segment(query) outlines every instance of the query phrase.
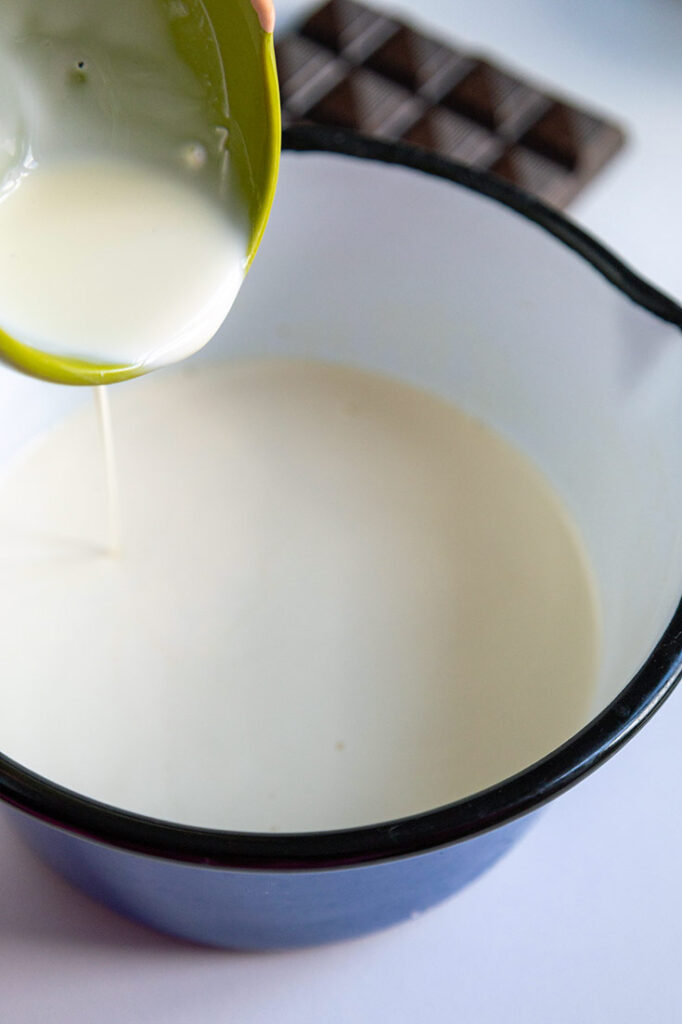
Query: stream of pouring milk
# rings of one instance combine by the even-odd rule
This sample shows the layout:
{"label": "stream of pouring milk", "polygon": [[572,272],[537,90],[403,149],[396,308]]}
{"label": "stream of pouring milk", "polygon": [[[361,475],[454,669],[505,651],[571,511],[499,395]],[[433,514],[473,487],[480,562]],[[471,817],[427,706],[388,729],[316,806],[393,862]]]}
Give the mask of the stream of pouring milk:
{"label": "stream of pouring milk", "polygon": [[191,366],[112,389],[125,531],[123,557],[104,557],[107,498],[92,407],[67,420],[24,453],[0,487],[0,620],[2,628],[0,751],[67,787],[127,809],[184,823],[245,830],[308,830],[360,825],[434,807],[495,783],[553,749],[586,721],[597,670],[599,625],[592,575],[576,529],[541,475],[503,439],[440,399],[381,376],[315,362],[265,361]]}
{"label": "stream of pouring milk", "polygon": [[104,386],[93,388],[93,392],[102,446],[107,494],[108,521],[108,538],[106,548],[111,556],[121,555],[122,543],[122,514],[112,419],[108,392]]}

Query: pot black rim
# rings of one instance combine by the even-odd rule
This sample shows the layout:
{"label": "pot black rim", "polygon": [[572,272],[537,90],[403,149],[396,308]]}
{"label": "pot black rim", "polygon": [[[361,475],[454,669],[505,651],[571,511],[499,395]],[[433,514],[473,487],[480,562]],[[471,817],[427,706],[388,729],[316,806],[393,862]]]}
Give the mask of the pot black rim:
{"label": "pot black rim", "polygon": [[[646,662],[615,699],[576,735],[541,760],[498,785],[446,806],[376,825],[321,832],[268,834],[213,830],[170,823],[114,808],[56,785],[0,754],[0,798],[12,807],[78,836],[144,855],[210,867],[276,871],[319,870],[379,862],[435,850],[489,831],[534,810],[590,773],[635,734],[672,691],[682,675],[682,600]],[[661,319],[682,328],[682,307],[626,266],[619,258],[563,215],[498,178],[404,144],[371,139],[339,129],[316,126],[298,126],[284,131],[284,149],[304,153],[325,153],[401,166],[452,182],[497,201],[535,223],[573,250],[635,303]]]}

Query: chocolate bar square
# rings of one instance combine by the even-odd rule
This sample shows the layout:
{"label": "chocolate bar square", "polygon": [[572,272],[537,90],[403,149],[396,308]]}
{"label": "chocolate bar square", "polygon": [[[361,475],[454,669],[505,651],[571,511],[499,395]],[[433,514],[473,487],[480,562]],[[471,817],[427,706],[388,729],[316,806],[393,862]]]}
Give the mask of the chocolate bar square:
{"label": "chocolate bar square", "polygon": [[470,119],[441,107],[431,109],[403,136],[404,140],[448,158],[481,168],[487,168],[500,156],[503,146],[499,139],[485,128]]}
{"label": "chocolate bar square", "polygon": [[554,162],[522,145],[517,144],[511,147],[495,162],[489,167],[490,171],[525,191],[540,196],[547,202],[560,208],[565,207],[575,195],[578,188],[577,180],[567,171],[557,166]]}
{"label": "chocolate bar square", "polygon": [[419,116],[421,108],[416,105],[411,93],[396,84],[369,70],[363,68],[354,70],[307,112],[307,118],[317,122],[345,127],[364,133],[385,137],[396,137]]}
{"label": "chocolate bar square", "polygon": [[581,171],[595,173],[615,153],[622,143],[622,133],[615,127],[592,115],[561,102],[554,102],[539,120],[528,129],[521,140],[525,145],[572,172]]}
{"label": "chocolate bar square", "polygon": [[391,34],[398,28],[398,23],[351,0],[331,0],[327,4],[316,12],[304,22],[300,30],[301,34],[318,42],[352,62],[360,62],[372,52]]}
{"label": "chocolate bar square", "polygon": [[403,26],[369,57],[366,63],[368,67],[416,92],[420,93],[435,102],[460,78],[464,76],[472,65],[471,59],[438,42],[407,27]]}
{"label": "chocolate bar square", "polygon": [[514,137],[537,118],[547,107],[549,102],[543,94],[520,79],[484,61],[479,61],[442,99],[442,104],[481,123],[507,137]]}
{"label": "chocolate bar square", "polygon": [[281,98],[286,120],[291,121],[296,119],[321,97],[325,95],[345,76],[347,69],[343,62],[335,57],[329,50],[305,38],[292,35],[281,40],[277,47],[277,59]]}

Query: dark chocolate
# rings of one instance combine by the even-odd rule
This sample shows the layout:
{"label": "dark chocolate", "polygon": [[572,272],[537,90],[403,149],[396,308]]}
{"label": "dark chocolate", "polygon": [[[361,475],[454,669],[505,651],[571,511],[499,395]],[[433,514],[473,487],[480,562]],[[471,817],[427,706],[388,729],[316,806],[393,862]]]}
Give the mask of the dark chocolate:
{"label": "dark chocolate", "polygon": [[285,124],[308,122],[337,125],[365,134],[394,139],[434,151],[439,155],[490,171],[558,207],[564,207],[614,155],[624,143],[623,131],[610,121],[545,91],[511,70],[436,38],[353,0],[331,0],[306,19],[298,31],[277,41],[277,55]]}
{"label": "dark chocolate", "polygon": [[510,138],[518,137],[519,131],[525,128],[546,110],[550,101],[541,93],[518,78],[484,61],[480,61],[442,99],[442,104],[477,121],[490,129]]}
{"label": "dark chocolate", "polygon": [[361,132],[387,138],[397,138],[419,115],[421,107],[416,106],[411,93],[400,86],[365,68],[356,68],[306,113],[306,118],[315,122],[340,126]]}
{"label": "dark chocolate", "polygon": [[303,37],[291,35],[281,40],[277,46],[277,60],[283,113],[287,122],[295,121],[303,114],[318,100],[329,92],[347,73],[347,66],[326,49]]}
{"label": "dark chocolate", "polygon": [[573,172],[583,171],[595,173],[622,145],[622,133],[615,127],[592,115],[561,102],[555,102],[524,134],[521,140],[523,144]]}
{"label": "dark chocolate", "polygon": [[579,180],[564,169],[545,157],[521,145],[517,144],[508,148],[497,161],[490,166],[489,170],[527,192],[542,197],[546,202],[563,209],[574,197],[579,187]]}
{"label": "dark chocolate", "polygon": [[332,0],[318,10],[304,22],[300,29],[300,34],[314,40],[335,52],[354,62],[360,62],[380,45],[390,35],[398,29],[398,23],[351,0]]}
{"label": "dark chocolate", "polygon": [[495,135],[474,121],[441,107],[432,108],[403,136],[403,140],[432,151],[450,159],[457,160],[482,169],[487,169],[501,154],[503,145]]}
{"label": "dark chocolate", "polygon": [[443,94],[468,72],[472,65],[471,59],[442,44],[403,25],[365,61],[368,67],[416,92],[421,93],[435,103]]}

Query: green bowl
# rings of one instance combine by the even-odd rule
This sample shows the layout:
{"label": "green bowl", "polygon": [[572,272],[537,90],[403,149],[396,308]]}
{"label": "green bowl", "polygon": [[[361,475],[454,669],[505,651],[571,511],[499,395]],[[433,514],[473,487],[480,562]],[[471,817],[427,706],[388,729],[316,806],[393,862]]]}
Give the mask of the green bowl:
{"label": "green bowl", "polygon": [[[226,82],[230,103],[230,114],[228,123],[230,156],[248,210],[250,231],[247,255],[247,270],[250,265],[261,241],[273,203],[277,180],[281,143],[281,117],[273,35],[264,31],[250,0],[186,0],[191,8],[201,3],[210,20],[213,32],[176,32],[176,48],[188,65],[210,83],[210,91],[217,106]],[[125,380],[146,373],[144,366],[99,365],[83,360],[46,353],[18,341],[0,328],[0,359],[24,373],[50,382],[73,385],[103,385]],[[215,44],[220,52],[220,62],[216,57]]]}

